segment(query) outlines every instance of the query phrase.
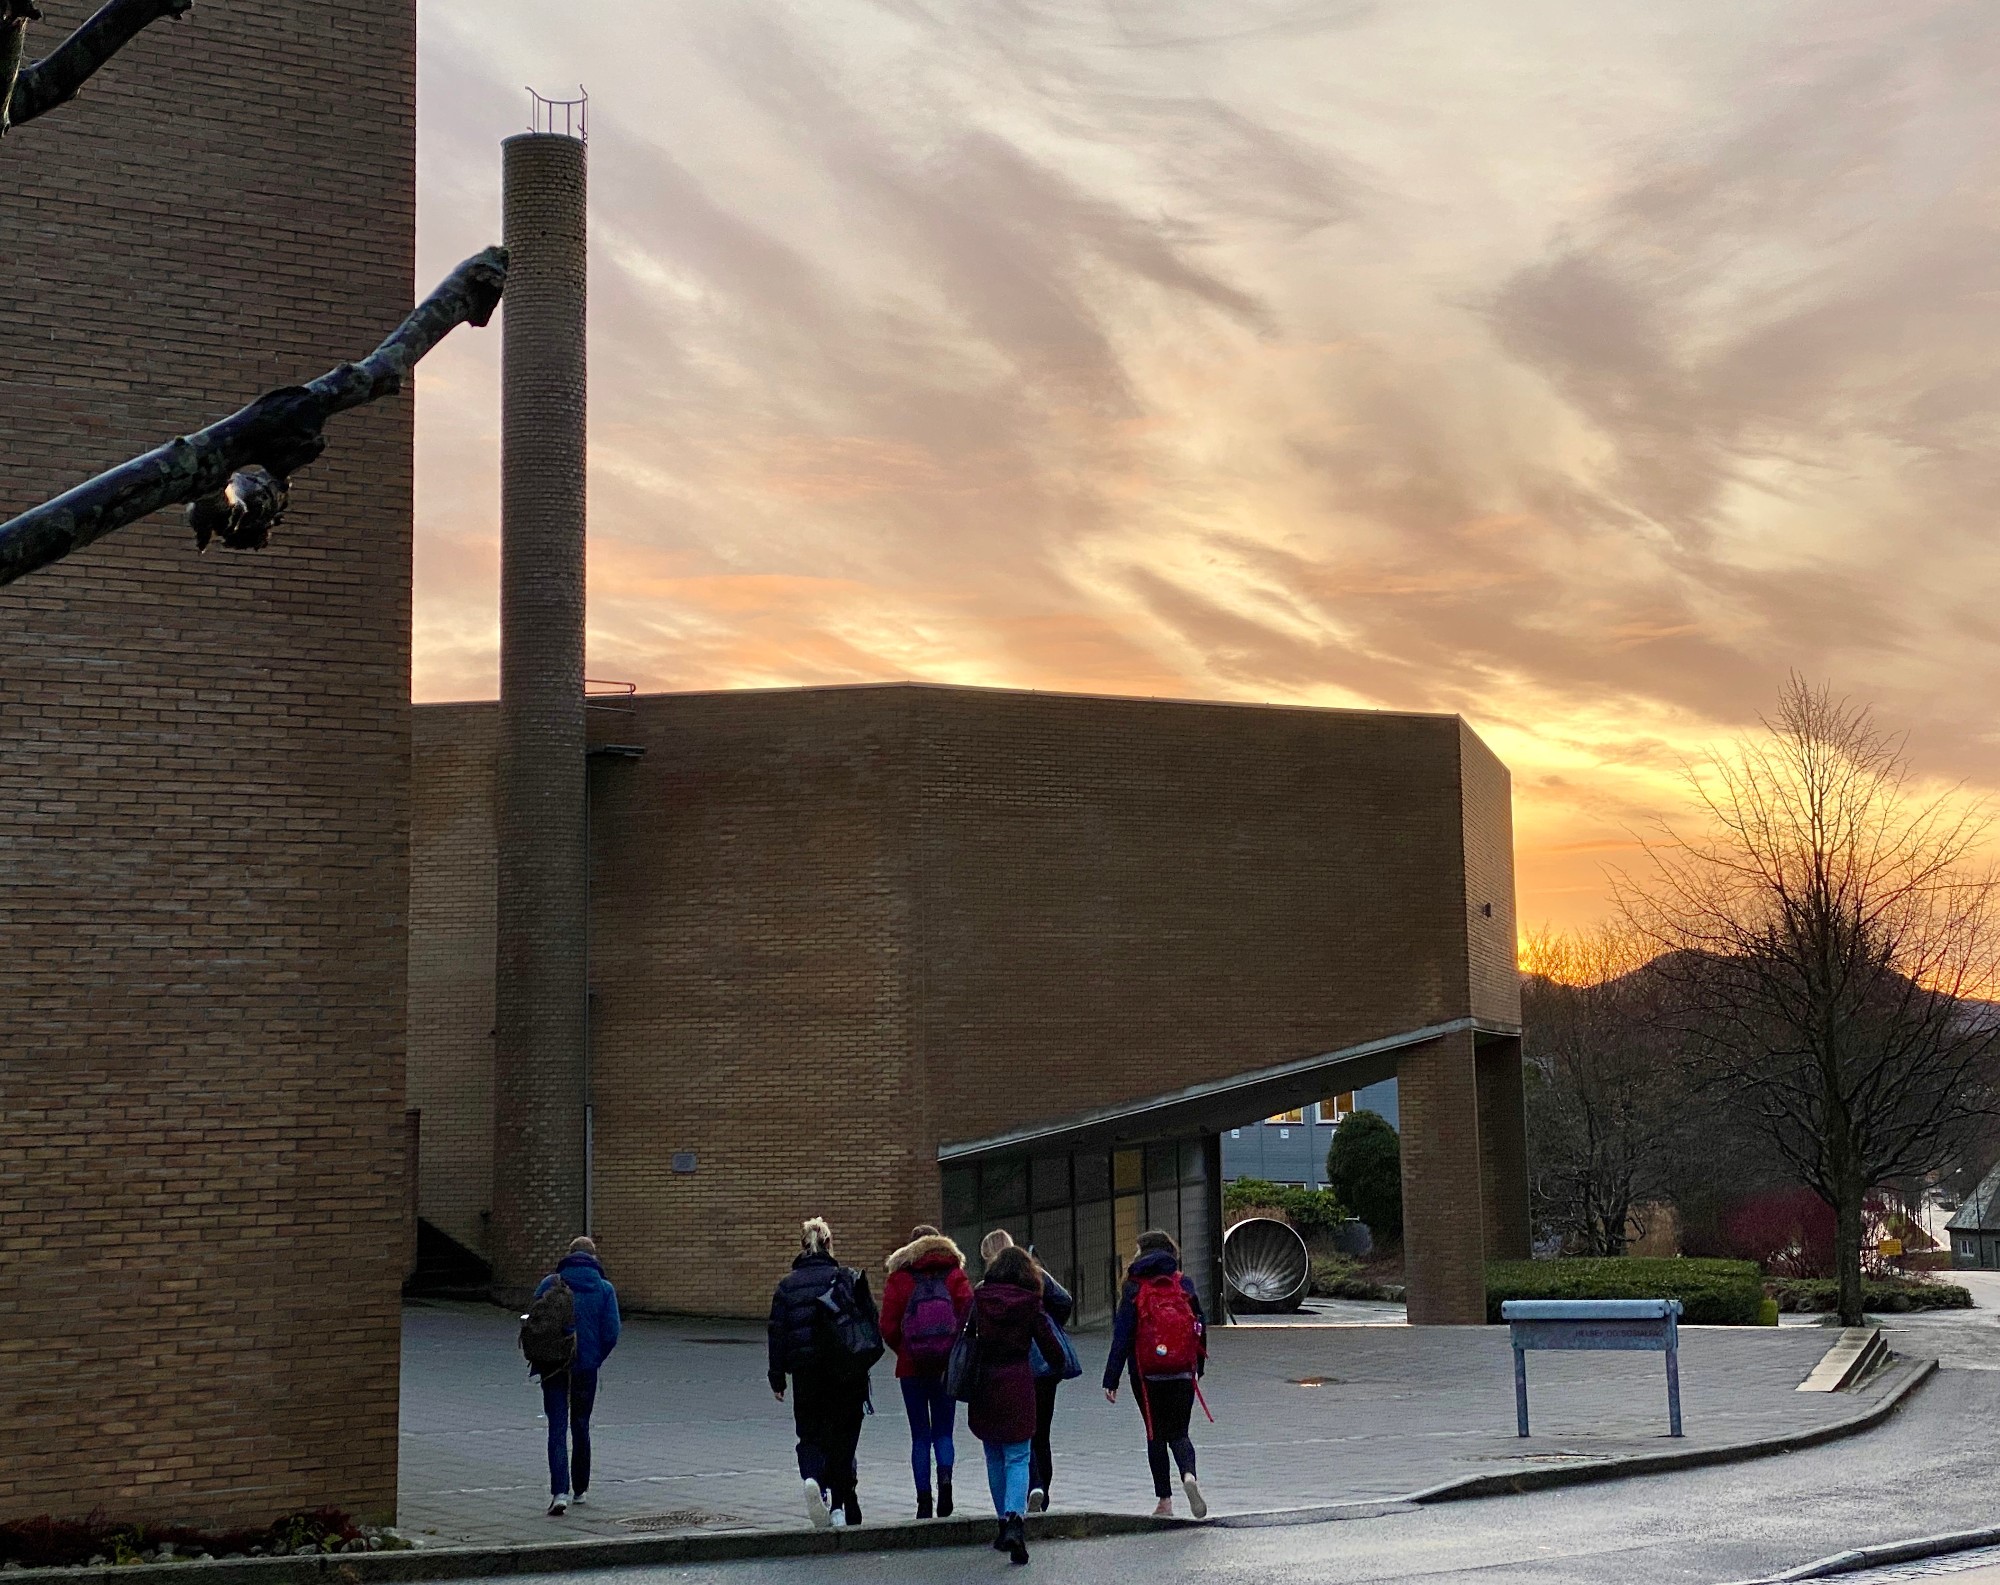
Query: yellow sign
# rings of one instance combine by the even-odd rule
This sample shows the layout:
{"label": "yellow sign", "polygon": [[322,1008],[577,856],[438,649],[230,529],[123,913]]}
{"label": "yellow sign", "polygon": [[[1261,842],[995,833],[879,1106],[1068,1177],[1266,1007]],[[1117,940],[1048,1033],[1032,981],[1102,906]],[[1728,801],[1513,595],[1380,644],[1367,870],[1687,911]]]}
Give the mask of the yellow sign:
{"label": "yellow sign", "polygon": [[1891,1238],[1885,1238],[1878,1244],[1878,1253],[1885,1258],[1893,1258],[1900,1257],[1903,1253],[1903,1245],[1901,1239]]}

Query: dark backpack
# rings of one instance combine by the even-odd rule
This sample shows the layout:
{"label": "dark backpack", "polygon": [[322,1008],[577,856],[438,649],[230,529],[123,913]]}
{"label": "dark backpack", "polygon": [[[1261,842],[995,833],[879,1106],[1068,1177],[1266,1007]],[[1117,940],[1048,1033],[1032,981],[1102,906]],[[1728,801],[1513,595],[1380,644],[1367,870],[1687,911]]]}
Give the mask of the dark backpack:
{"label": "dark backpack", "polygon": [[575,1358],[577,1345],[574,1330],[575,1313],[573,1295],[566,1283],[558,1276],[545,1291],[535,1298],[521,1322],[519,1342],[532,1374],[546,1379],[567,1369]]}
{"label": "dark backpack", "polygon": [[856,1291],[859,1273],[849,1268],[840,1268],[816,1302],[816,1319],[821,1362],[838,1373],[864,1375],[883,1354],[884,1345],[876,1319],[861,1307]]}
{"label": "dark backpack", "polygon": [[902,1331],[902,1357],[914,1368],[926,1374],[941,1372],[945,1367],[959,1332],[960,1318],[950,1292],[948,1277],[936,1272],[915,1273],[913,1289],[904,1311]]}

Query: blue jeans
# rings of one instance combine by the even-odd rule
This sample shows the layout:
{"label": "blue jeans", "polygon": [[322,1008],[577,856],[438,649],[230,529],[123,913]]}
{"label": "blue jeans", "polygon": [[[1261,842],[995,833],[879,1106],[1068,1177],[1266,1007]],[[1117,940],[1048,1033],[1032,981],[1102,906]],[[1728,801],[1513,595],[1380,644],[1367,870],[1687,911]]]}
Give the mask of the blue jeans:
{"label": "blue jeans", "polygon": [[[544,1410],[548,1425],[548,1454],[552,1496],[571,1492],[580,1496],[588,1488],[591,1472],[591,1451],[589,1423],[598,1383],[598,1371],[573,1368],[542,1380]],[[572,1469],[571,1442],[574,1446],[574,1488],[571,1484]]]}
{"label": "blue jeans", "polygon": [[1024,1440],[1016,1443],[985,1443],[984,1448],[990,1490],[996,1513],[1001,1516],[1025,1514],[1026,1508],[1031,1441]]}
{"label": "blue jeans", "polygon": [[942,1373],[900,1378],[899,1383],[909,1422],[912,1446],[911,1459],[916,1491],[928,1494],[932,1488],[931,1468],[933,1452],[939,1472],[950,1472],[955,1462],[954,1427],[956,1403],[947,1390]]}

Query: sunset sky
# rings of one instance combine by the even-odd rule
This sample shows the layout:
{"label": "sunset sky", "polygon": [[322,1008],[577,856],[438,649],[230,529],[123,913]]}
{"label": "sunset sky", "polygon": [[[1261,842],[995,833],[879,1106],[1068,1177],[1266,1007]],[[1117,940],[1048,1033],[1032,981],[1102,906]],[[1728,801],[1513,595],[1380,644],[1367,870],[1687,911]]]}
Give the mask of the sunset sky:
{"label": "sunset sky", "polygon": [[[420,247],[424,284],[498,234],[498,139],[526,125],[526,85],[592,94],[591,674],[660,689],[919,679],[1053,689],[1461,712],[1514,770],[1522,924],[1589,922],[1636,826],[1679,808],[1675,764],[1768,708],[1789,667],[1875,703],[1931,775],[1999,787],[1995,406],[2000,386],[2000,29],[1979,0],[1289,0],[763,0],[755,6],[684,0],[421,0]],[[420,377],[416,696],[487,697],[496,691],[498,336],[461,335],[432,355]]]}

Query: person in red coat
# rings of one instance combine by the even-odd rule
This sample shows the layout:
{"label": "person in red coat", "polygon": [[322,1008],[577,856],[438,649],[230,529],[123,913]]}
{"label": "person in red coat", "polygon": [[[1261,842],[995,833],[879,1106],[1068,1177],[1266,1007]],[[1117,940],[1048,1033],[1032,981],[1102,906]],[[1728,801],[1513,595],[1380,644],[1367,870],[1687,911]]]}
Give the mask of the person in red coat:
{"label": "person in red coat", "polygon": [[897,1357],[896,1373],[910,1427],[918,1519],[933,1515],[932,1464],[934,1455],[937,1471],[936,1516],[949,1517],[953,1511],[954,1424],[956,1404],[945,1386],[945,1369],[953,1345],[973,1304],[973,1289],[964,1271],[965,1259],[954,1242],[926,1224],[913,1229],[910,1242],[889,1255],[879,1320],[884,1341]]}
{"label": "person in red coat", "polygon": [[1033,1256],[1016,1246],[1002,1250],[986,1269],[985,1280],[976,1288],[970,1324],[977,1336],[978,1380],[968,1404],[968,1426],[984,1445],[990,1491],[1001,1524],[994,1546],[1009,1551],[1014,1564],[1026,1564],[1025,1526],[1031,1445],[1036,1428],[1037,1403],[1030,1348],[1038,1345],[1046,1358],[1062,1358],[1062,1344],[1044,1307],[1044,1283]]}

